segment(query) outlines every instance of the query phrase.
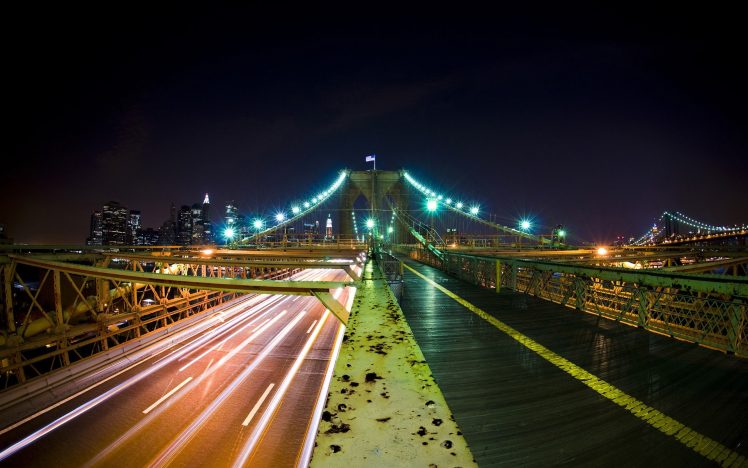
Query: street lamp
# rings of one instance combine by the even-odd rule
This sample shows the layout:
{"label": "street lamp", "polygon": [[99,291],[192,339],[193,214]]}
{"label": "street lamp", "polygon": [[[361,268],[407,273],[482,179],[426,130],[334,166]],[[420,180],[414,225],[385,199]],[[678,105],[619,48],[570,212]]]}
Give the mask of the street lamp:
{"label": "street lamp", "polygon": [[[527,232],[531,229],[532,225],[531,221],[528,219],[521,219],[519,223],[520,230],[523,231]],[[518,236],[518,242],[520,251],[522,247],[522,236]]]}
{"label": "street lamp", "polygon": [[226,245],[231,246],[236,235],[236,230],[232,227],[228,227],[224,229],[223,233],[224,237],[226,240]]}
{"label": "street lamp", "polygon": [[433,215],[437,208],[438,204],[438,200],[432,198],[427,200],[427,209],[429,213],[429,220],[430,224],[428,234],[428,240],[430,241],[434,240],[432,239],[434,228],[434,219]]}
{"label": "street lamp", "polygon": [[257,244],[259,245],[260,240],[259,237],[259,232],[263,229],[264,223],[264,222],[261,218],[257,218],[253,220],[253,226],[256,232],[256,236],[255,234]]}

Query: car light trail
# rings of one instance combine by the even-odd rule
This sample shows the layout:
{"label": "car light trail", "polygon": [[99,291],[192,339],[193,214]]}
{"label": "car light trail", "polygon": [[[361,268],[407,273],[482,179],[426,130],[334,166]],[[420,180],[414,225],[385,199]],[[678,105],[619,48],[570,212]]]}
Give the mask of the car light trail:
{"label": "car light trail", "polygon": [[174,354],[170,360],[163,360],[102,394],[90,400],[52,422],[46,425],[24,438],[0,452],[0,461],[15,453],[30,444],[59,427],[83,414],[107,400],[111,397],[126,389],[162,368],[166,365],[176,360],[177,358],[188,354],[211,340],[218,331],[225,332],[233,327],[233,323],[227,322],[222,324],[209,334],[199,338],[178,351]]}
{"label": "car light trail", "polygon": [[242,425],[246,427],[248,426],[254,416],[259,409],[266,398],[275,385],[273,382],[267,388],[243,422]]}
{"label": "car light trail", "polygon": [[165,400],[175,393],[181,388],[192,380],[192,377],[189,377],[186,379],[176,387],[160,398],[150,406],[147,409],[143,410],[143,414],[147,414]]}
{"label": "car light trail", "polygon": [[[117,439],[103,450],[92,460],[86,466],[93,466],[100,462],[112,452],[121,446],[128,440],[140,432],[147,425],[175,403],[179,398],[170,400],[129,429],[127,432]],[[271,320],[270,320],[262,327],[256,331],[247,339],[219,361],[217,365],[206,370],[196,379],[192,381],[186,389],[180,395],[185,395],[202,383],[208,377],[221,367],[222,364],[235,355],[245,346],[253,340],[280,318],[285,315],[286,310],[284,310]],[[277,340],[277,336],[271,343],[271,344]],[[170,459],[176,452],[172,455],[168,455]],[[249,366],[253,369],[255,365]]]}
{"label": "car light trail", "polygon": [[[188,443],[207,420],[216,410],[254,370],[264,359],[285,337],[298,323],[305,314],[303,310],[277,335],[273,339],[260,353],[247,368],[242,371],[206,408],[199,416],[195,418],[189,426],[183,430],[169,446],[155,457],[148,466],[164,466],[169,464],[173,457],[177,455],[183,446]],[[285,310],[274,319],[275,320],[286,313]],[[236,348],[237,350],[243,348],[244,343]],[[244,340],[248,343],[250,340]],[[199,378],[202,380],[203,376]]]}
{"label": "car light trail", "polygon": [[235,461],[233,465],[236,468],[240,468],[244,466],[262,435],[285,394],[286,390],[297,373],[299,368],[317,337],[325,322],[330,315],[329,310],[325,310],[323,315],[313,332],[308,339],[295,361],[293,365],[286,375],[278,390],[273,397],[270,403],[264,412],[258,424],[253,431],[248,441]]}

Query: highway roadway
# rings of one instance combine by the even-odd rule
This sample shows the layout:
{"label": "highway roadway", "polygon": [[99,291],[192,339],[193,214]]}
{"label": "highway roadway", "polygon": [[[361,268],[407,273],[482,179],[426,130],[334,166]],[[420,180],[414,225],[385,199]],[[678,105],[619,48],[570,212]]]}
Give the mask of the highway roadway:
{"label": "highway roadway", "polygon": [[[194,326],[206,328],[188,340],[123,370],[119,375],[53,408],[45,410],[26,422],[0,430],[0,465],[5,466],[286,466],[307,465],[313,448],[319,414],[324,406],[327,388],[344,327],[315,297],[251,295],[242,297]],[[339,270],[301,271],[294,280],[347,280],[347,275]],[[356,290],[347,288],[334,291],[334,296],[349,309]]]}

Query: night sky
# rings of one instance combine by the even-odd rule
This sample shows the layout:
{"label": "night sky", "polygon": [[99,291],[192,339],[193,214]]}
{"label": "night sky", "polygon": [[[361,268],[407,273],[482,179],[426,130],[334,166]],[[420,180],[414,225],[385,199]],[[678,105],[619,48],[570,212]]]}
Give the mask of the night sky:
{"label": "night sky", "polygon": [[665,210],[677,210],[709,224],[748,223],[748,78],[744,27],[735,11],[676,11],[567,9],[552,11],[537,6],[534,11],[399,11],[400,17],[368,3],[372,11],[263,11],[255,9],[208,11],[51,10],[37,4],[34,10],[7,11],[3,59],[6,156],[0,178],[0,220],[17,243],[82,243],[88,234],[90,213],[111,199],[143,212],[143,225],[157,228],[169,216],[169,206],[200,202],[208,191],[217,217],[225,200],[235,199],[243,213],[270,212],[301,196],[314,193],[332,183],[340,169],[366,170],[365,155],[376,153],[378,169],[407,169],[420,181],[475,202],[505,221],[531,214],[541,224],[564,223],[578,241],[607,241],[618,235],[640,235]]}

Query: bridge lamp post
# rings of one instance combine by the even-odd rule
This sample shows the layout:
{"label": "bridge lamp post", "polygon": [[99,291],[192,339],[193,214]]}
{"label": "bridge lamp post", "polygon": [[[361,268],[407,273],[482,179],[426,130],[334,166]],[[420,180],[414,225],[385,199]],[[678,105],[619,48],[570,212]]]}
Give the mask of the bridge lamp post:
{"label": "bridge lamp post", "polygon": [[[280,212],[275,215],[276,222],[278,223],[282,223],[286,218],[284,212]],[[287,239],[286,234],[286,228],[284,225],[284,231],[283,242],[285,243]],[[275,230],[277,236],[277,229],[276,231]],[[276,241],[277,243],[277,239],[276,237]]]}
{"label": "bridge lamp post", "polygon": [[[532,226],[532,223],[527,219],[522,219],[519,224],[520,230],[521,230],[528,233]],[[518,236],[519,238],[519,248],[521,251],[522,240],[522,236]]]}
{"label": "bridge lamp post", "polygon": [[224,230],[223,234],[227,245],[231,245],[233,240],[235,237],[236,233],[234,229],[235,228],[229,227]]}
{"label": "bridge lamp post", "polygon": [[257,218],[253,221],[253,226],[256,231],[256,237],[258,245],[259,245],[259,232],[263,229],[264,223],[263,219]]}
{"label": "bridge lamp post", "polygon": [[366,226],[369,230],[369,238],[371,242],[371,246],[373,246],[373,244],[375,237],[374,229],[375,225],[376,224],[374,219],[372,218],[368,218],[366,222]]}
{"label": "bridge lamp post", "polygon": [[429,240],[433,240],[431,238],[434,228],[434,219],[433,215],[436,211],[438,206],[438,200],[433,198],[427,200],[427,210],[429,214],[430,225],[429,236]]}

